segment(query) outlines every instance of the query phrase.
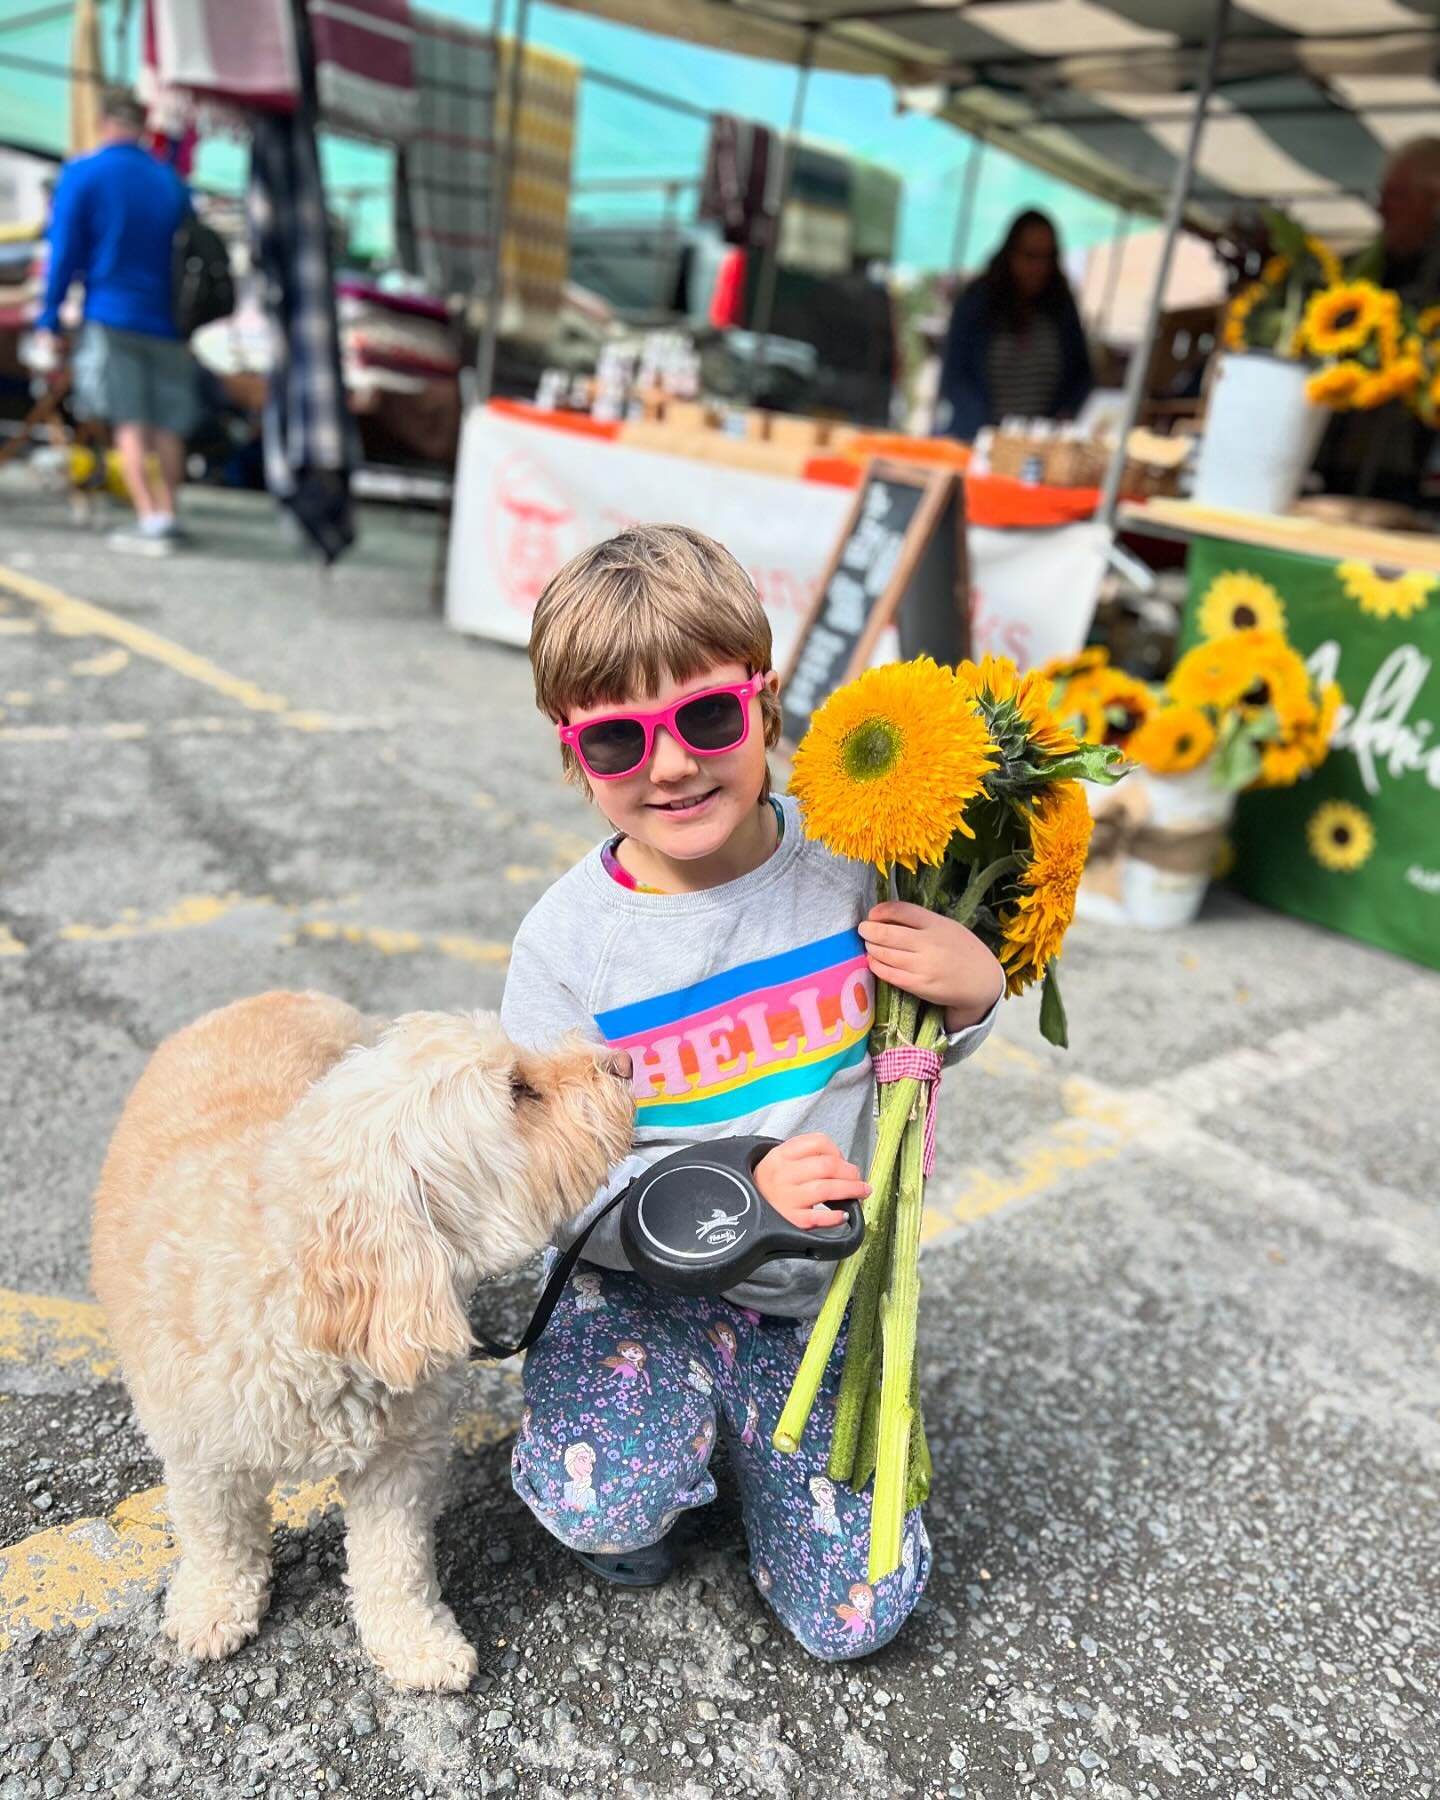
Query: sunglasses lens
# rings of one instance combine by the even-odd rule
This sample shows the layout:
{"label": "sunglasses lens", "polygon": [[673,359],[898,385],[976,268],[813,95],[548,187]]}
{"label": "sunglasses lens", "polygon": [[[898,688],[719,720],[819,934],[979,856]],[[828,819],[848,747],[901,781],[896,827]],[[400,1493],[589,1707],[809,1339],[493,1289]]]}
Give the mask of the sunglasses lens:
{"label": "sunglasses lens", "polygon": [[611,719],[582,727],[578,740],[584,759],[594,772],[604,775],[619,775],[635,769],[643,760],[645,745],[645,730],[637,720]]}
{"label": "sunglasses lens", "polygon": [[737,744],[743,733],[745,714],[739,699],[733,694],[702,695],[682,706],[676,714],[676,723],[686,743],[693,749],[704,752],[722,751]]}

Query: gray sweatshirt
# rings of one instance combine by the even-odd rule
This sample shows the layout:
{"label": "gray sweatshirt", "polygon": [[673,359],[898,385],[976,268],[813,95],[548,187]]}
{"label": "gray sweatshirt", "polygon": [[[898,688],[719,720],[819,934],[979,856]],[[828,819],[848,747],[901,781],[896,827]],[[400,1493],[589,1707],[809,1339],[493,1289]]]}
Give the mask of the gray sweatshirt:
{"label": "gray sweatshirt", "polygon": [[[787,797],[783,838],[766,863],[737,880],[697,894],[665,895],[627,889],[605,869],[598,846],[545,893],[525,919],[515,939],[502,1007],[504,1027],[518,1044],[543,1049],[572,1029],[631,1053],[637,1110],[634,1150],[561,1239],[567,1244],[602,1204],[655,1160],[688,1143],[751,1134],[783,1139],[822,1132],[864,1170],[871,1150],[874,1088],[866,1042],[874,1007],[874,983],[856,927],[876,900],[875,870],[840,858],[805,837],[795,802]],[[834,1265],[784,1258],[766,1264],[726,1298],[762,1313],[802,1318],[819,1311]],[[597,1228],[584,1248],[584,1258],[608,1269],[627,1270],[616,1211]],[[945,1061],[960,1061],[982,1043],[994,1022],[995,1007],[983,1021],[951,1037]]]}

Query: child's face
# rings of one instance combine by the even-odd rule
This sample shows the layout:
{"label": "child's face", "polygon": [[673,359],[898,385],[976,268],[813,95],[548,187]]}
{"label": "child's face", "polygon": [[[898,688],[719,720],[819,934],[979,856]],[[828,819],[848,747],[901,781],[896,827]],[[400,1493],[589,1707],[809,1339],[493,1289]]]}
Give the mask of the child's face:
{"label": "child's face", "polygon": [[[658,854],[680,862],[703,858],[721,850],[739,826],[751,819],[765,779],[766,753],[759,697],[750,699],[750,726],[745,741],[734,750],[712,755],[697,755],[662,727],[657,729],[650,761],[633,775],[588,784],[597,804],[616,830]],[[720,685],[744,682],[752,672],[739,661],[721,664],[682,682],[667,678],[654,696],[636,695],[568,713],[569,724],[577,725],[624,710],[627,704],[646,712]]]}

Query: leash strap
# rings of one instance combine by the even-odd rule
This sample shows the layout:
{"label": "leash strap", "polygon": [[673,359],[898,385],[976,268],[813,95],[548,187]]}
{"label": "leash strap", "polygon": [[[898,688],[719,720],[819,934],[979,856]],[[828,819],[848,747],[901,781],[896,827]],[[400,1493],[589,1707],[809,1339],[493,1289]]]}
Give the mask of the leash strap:
{"label": "leash strap", "polygon": [[473,1348],[470,1361],[481,1357],[503,1360],[527,1350],[536,1342],[546,1327],[574,1266],[595,1227],[621,1204],[630,1192],[631,1182],[608,1201],[559,1257],[523,1333],[514,1344],[503,1345],[472,1326]]}

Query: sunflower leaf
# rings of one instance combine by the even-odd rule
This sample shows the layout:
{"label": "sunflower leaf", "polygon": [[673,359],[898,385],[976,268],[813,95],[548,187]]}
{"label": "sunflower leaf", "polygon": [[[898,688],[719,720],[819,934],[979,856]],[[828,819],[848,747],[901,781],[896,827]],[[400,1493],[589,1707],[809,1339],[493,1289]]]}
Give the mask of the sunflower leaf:
{"label": "sunflower leaf", "polygon": [[1077,750],[1050,760],[1030,770],[1034,779],[1041,781],[1081,778],[1112,786],[1127,772],[1122,751],[1117,747],[1083,743]]}
{"label": "sunflower leaf", "polygon": [[1244,722],[1237,721],[1224,731],[1214,759],[1213,779],[1217,787],[1234,791],[1242,790],[1258,777],[1261,769],[1261,754],[1252,731]]}
{"label": "sunflower leaf", "polygon": [[1068,1021],[1053,964],[1047,969],[1043,982],[1039,1024],[1042,1035],[1047,1041],[1058,1047],[1068,1049]]}

